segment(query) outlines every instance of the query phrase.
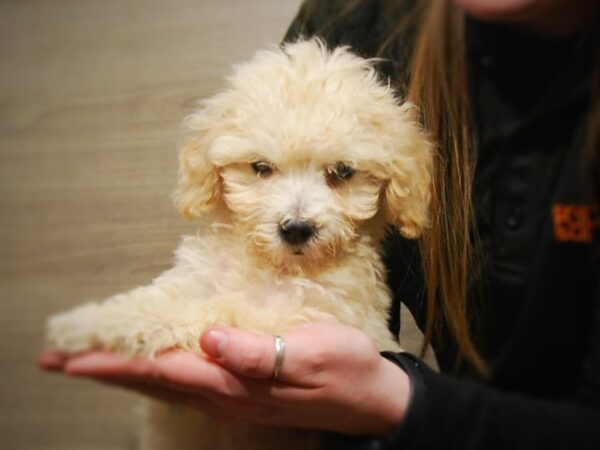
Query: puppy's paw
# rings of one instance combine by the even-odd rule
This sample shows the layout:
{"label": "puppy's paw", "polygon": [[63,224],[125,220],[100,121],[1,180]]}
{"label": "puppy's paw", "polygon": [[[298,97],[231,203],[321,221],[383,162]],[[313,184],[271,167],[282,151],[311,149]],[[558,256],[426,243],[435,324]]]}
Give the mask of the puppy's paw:
{"label": "puppy's paw", "polygon": [[47,324],[46,347],[70,354],[93,350],[109,350],[129,355],[152,356],[161,351],[172,348],[179,347],[178,342],[180,338],[179,333],[166,323],[161,320],[139,312],[124,310],[113,305],[91,303],[54,316],[49,319]]}
{"label": "puppy's paw", "polygon": [[79,307],[73,310],[58,314],[53,316],[48,319],[46,327],[46,347],[63,352],[68,354],[72,354],[94,349],[100,348],[100,343],[97,334],[94,329],[94,323],[93,319],[97,314],[100,305],[90,303]]}

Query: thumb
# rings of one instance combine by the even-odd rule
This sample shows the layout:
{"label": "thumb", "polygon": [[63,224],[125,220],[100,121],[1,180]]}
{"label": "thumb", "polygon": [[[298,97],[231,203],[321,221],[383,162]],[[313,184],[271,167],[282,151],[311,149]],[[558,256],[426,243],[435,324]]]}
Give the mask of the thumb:
{"label": "thumb", "polygon": [[200,345],[203,351],[222,365],[233,372],[250,378],[269,379],[273,377],[275,361],[275,353],[274,336],[260,335],[247,331],[233,328],[213,327],[204,332],[200,340]]}

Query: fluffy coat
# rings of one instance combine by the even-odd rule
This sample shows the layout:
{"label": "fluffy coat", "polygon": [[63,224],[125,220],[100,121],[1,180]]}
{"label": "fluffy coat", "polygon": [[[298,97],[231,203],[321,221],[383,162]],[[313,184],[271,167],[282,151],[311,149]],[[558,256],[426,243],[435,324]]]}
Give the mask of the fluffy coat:
{"label": "fluffy coat", "polygon": [[[252,60],[237,67],[226,90],[207,100],[185,120],[189,136],[180,153],[180,174],[175,200],[184,217],[201,220],[198,235],[184,237],[176,253],[175,265],[147,285],[96,303],[89,303],[51,318],[48,323],[48,346],[71,354],[94,349],[107,349],[130,355],[154,355],[169,348],[198,351],[201,331],[214,324],[230,325],[265,334],[282,334],[303,322],[336,321],[365,330],[380,350],[395,350],[400,347],[386,327],[390,297],[378,245],[389,223],[407,238],[416,238],[427,227],[430,191],[431,145],[415,121],[414,107],[398,101],[391,87],[379,80],[373,61],[358,57],[346,48],[328,50],[322,42],[312,39],[257,53]],[[145,409],[144,449],[238,449],[319,448],[318,434],[304,431],[256,428],[222,424],[200,414],[169,415],[165,407],[154,402]],[[299,222],[310,235],[291,239],[285,233]]]}

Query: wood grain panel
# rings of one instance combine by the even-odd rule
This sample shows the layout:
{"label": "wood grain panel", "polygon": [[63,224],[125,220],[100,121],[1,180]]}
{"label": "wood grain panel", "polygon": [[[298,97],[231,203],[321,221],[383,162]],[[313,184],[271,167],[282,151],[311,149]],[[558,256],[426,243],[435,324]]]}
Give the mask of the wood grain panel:
{"label": "wood grain panel", "polygon": [[150,280],[170,263],[172,253],[181,233],[192,231],[192,226],[179,219],[169,199],[176,175],[176,152],[179,124],[198,99],[214,93],[222,84],[222,76],[229,72],[230,63],[249,57],[254,50],[279,41],[298,6],[298,0],[153,1],[143,0],[56,0],[0,3],[0,124],[0,350],[0,449],[51,449],[135,449],[135,435],[132,416],[133,395],[79,381],[38,373],[33,362],[39,349],[45,316],[86,299],[99,299]]}
{"label": "wood grain panel", "polygon": [[[39,373],[34,365],[46,316],[87,299],[98,299],[148,281],[170,264],[172,252],[181,234],[194,229],[177,216],[168,197],[175,184],[178,125],[198,99],[216,92],[232,63],[247,58],[254,50],[279,41],[298,6],[300,0],[55,0],[3,1],[0,9],[0,448],[13,450],[60,449],[118,450],[136,448],[131,409],[136,396],[90,383]],[[408,328],[407,342],[416,338],[412,328]]]}

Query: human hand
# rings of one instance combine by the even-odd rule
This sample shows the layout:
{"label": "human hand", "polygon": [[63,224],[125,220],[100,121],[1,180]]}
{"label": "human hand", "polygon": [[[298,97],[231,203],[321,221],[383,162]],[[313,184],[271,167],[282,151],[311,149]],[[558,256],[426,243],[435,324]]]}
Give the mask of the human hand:
{"label": "human hand", "polygon": [[372,342],[363,332],[348,326],[332,323],[313,323],[300,326],[285,334],[285,354],[278,380],[272,380],[275,361],[274,338],[233,328],[213,327],[202,334],[200,345],[205,354],[173,350],[159,355],[155,359],[129,358],[105,352],[92,352],[68,357],[57,352],[45,351],[39,356],[38,363],[42,369],[61,371],[69,375],[88,377],[119,386],[123,386],[164,401],[200,410],[227,419],[253,424],[319,429],[352,434],[384,435],[392,431],[404,417],[409,398],[409,379],[402,369],[380,356]]}

